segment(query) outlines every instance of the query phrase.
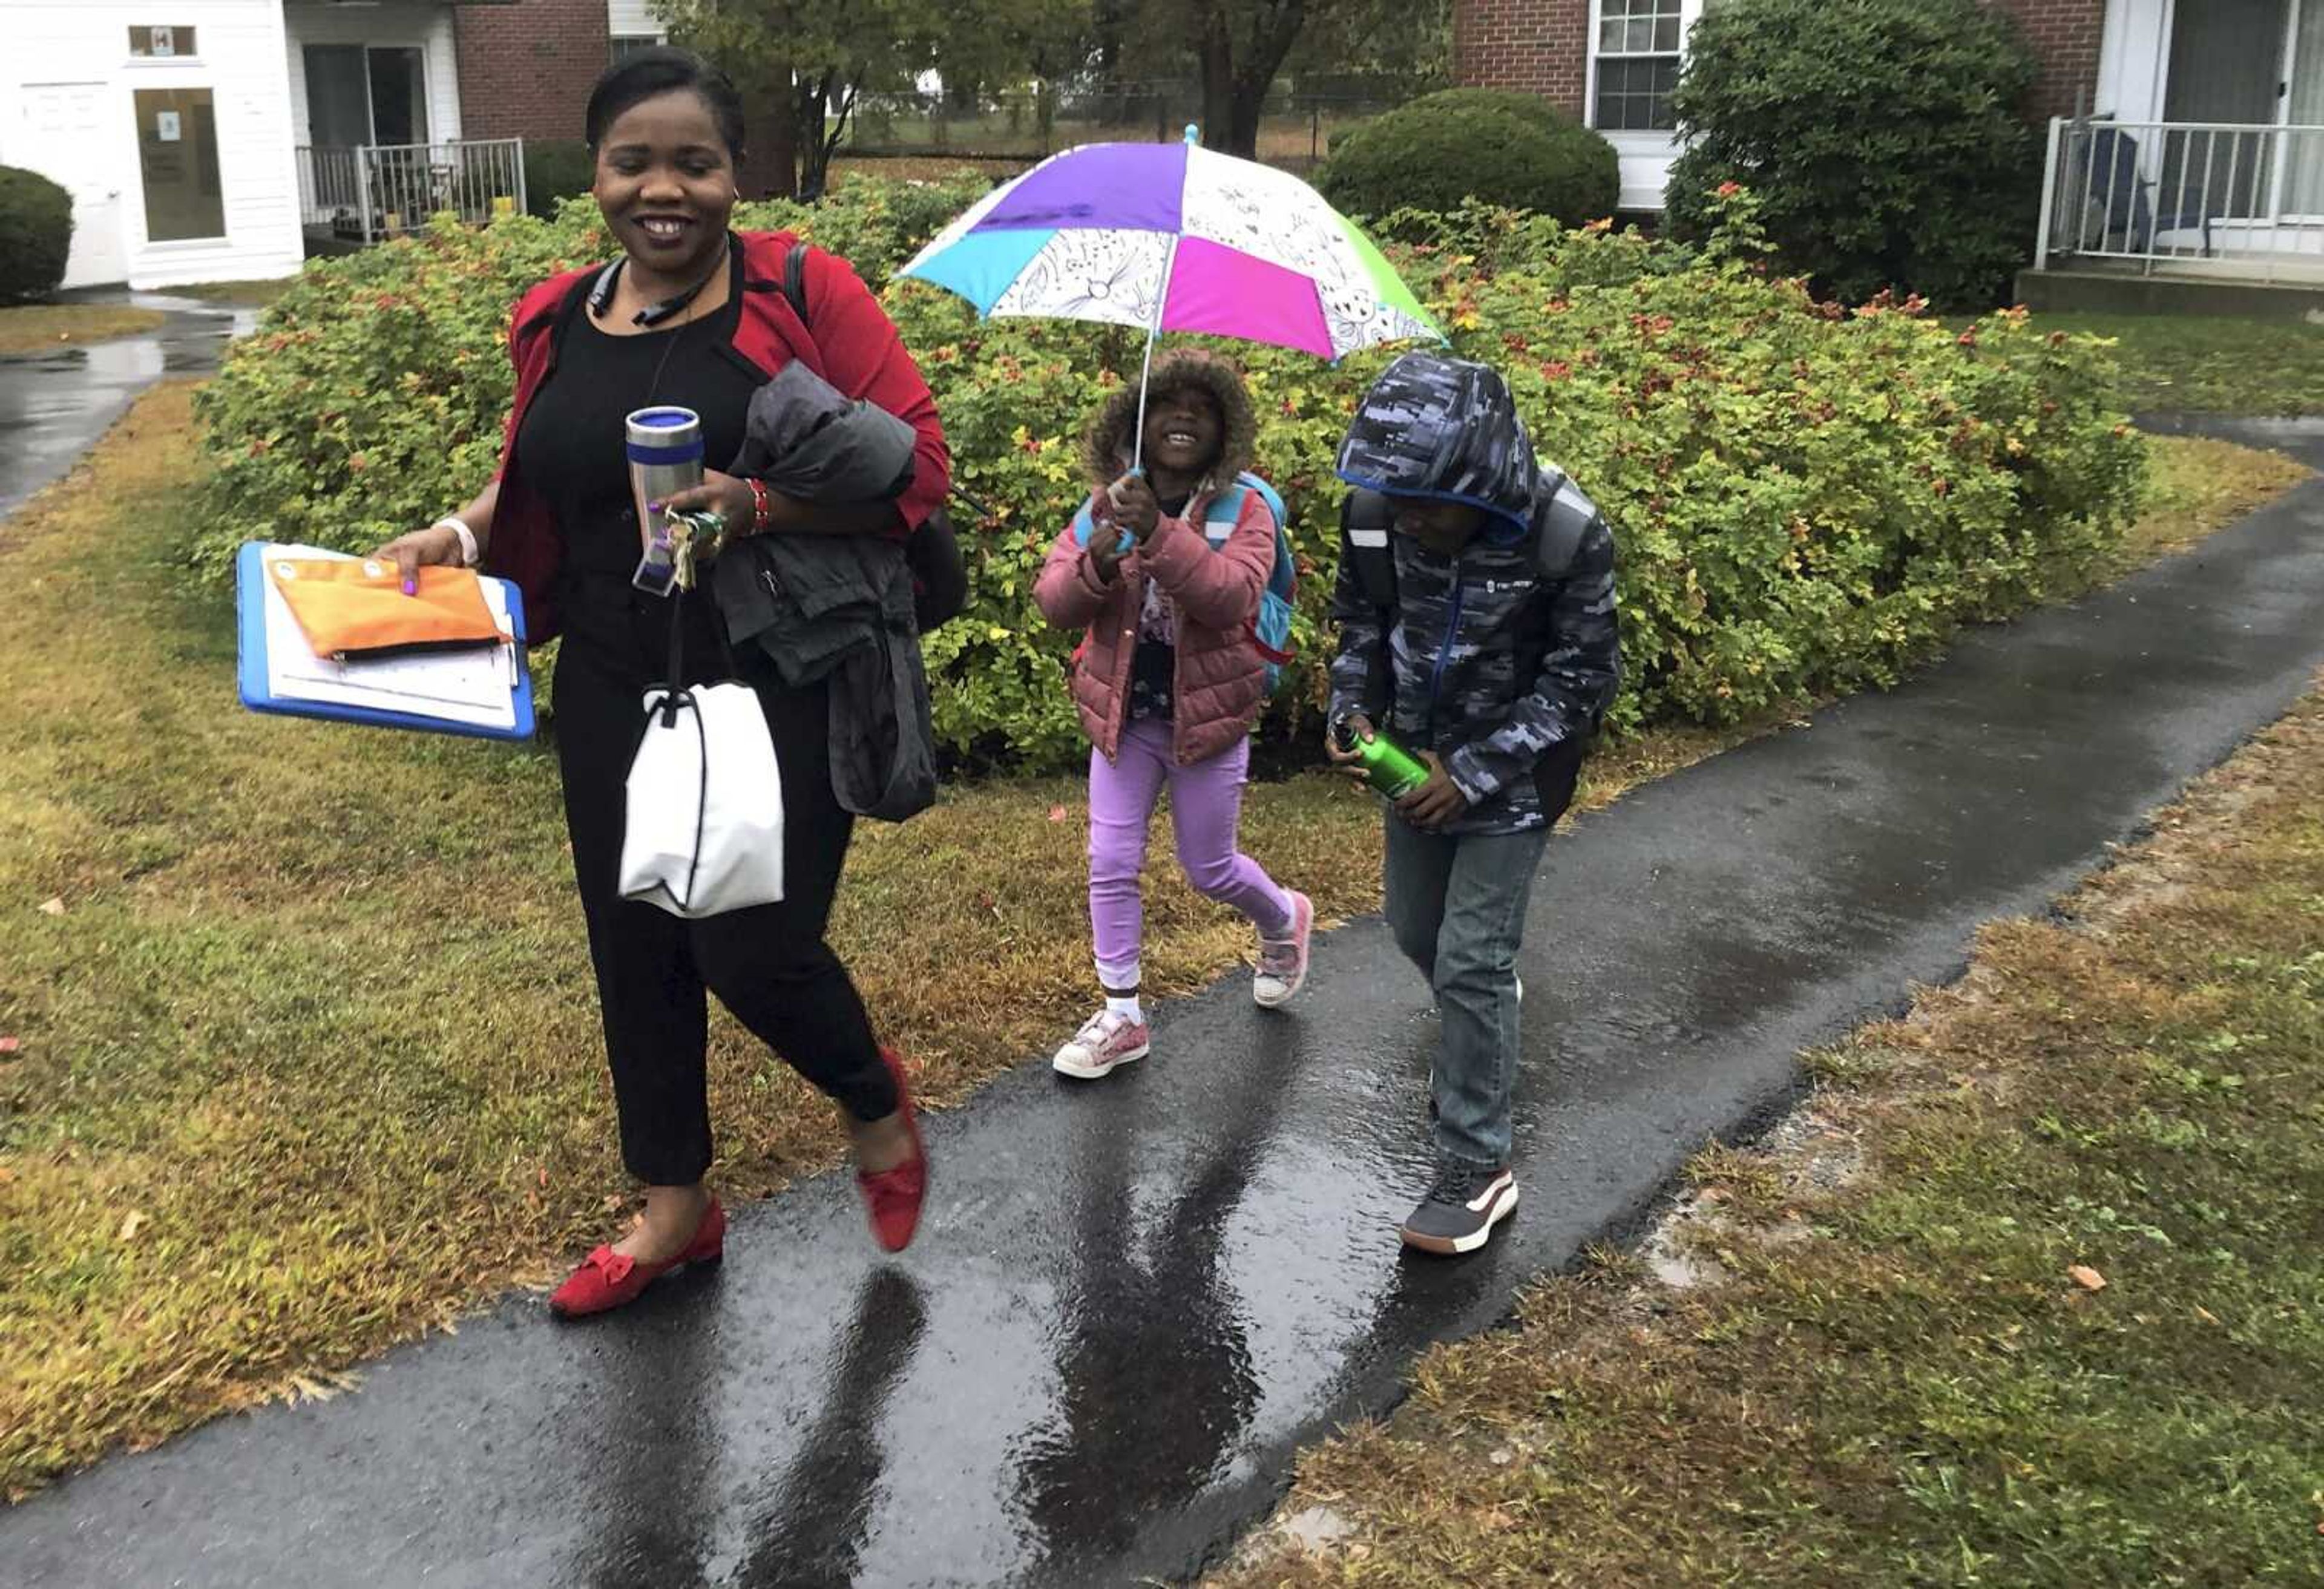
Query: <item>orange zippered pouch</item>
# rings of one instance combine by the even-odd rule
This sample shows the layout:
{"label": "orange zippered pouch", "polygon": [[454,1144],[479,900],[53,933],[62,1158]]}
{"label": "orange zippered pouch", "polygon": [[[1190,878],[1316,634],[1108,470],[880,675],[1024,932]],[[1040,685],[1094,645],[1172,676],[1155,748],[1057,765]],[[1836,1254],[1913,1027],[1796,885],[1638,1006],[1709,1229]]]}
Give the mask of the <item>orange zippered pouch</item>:
{"label": "orange zippered pouch", "polygon": [[316,559],[276,556],[268,560],[268,573],[317,657],[363,659],[498,643],[503,638],[475,573],[465,568],[427,566],[417,570],[416,594],[404,594],[395,563],[379,559]]}

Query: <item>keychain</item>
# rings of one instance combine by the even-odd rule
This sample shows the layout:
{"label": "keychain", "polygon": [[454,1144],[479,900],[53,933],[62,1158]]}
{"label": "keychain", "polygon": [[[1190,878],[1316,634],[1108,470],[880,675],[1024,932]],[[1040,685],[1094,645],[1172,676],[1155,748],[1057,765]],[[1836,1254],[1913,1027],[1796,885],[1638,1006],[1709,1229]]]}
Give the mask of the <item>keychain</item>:
{"label": "keychain", "polygon": [[705,510],[668,514],[665,531],[650,543],[632,578],[633,586],[649,593],[667,597],[674,592],[695,589],[699,563],[715,558],[724,546],[725,518],[715,510]]}

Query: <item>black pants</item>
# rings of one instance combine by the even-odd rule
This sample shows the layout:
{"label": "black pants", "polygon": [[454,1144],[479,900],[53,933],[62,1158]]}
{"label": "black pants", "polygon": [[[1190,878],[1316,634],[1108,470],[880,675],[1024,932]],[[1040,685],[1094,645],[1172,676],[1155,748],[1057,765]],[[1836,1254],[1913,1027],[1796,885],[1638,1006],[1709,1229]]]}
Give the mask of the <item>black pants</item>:
{"label": "black pants", "polygon": [[824,936],[854,821],[833,795],[829,773],[827,698],[823,689],[783,690],[764,661],[745,654],[741,664],[767,715],[784,787],[785,900],[691,922],[618,896],[627,772],[642,734],[641,691],[667,671],[668,623],[686,623],[688,684],[724,675],[703,594],[687,596],[682,617],[671,603],[600,579],[575,581],[567,596],[568,622],[555,675],[555,727],[576,879],[588,928],[627,1169],[648,1185],[687,1185],[702,1180],[713,1158],[706,1072],[708,990],[805,1078],[862,1121],[887,1116],[899,1102],[855,987]]}

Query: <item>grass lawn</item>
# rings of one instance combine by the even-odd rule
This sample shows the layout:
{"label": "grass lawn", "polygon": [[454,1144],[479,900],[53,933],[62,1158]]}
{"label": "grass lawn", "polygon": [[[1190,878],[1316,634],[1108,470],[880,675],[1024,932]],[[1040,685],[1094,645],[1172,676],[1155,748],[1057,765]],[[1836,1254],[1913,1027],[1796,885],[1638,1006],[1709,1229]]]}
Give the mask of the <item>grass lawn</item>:
{"label": "grass lawn", "polygon": [[2189,316],[2046,313],[2037,317],[2043,327],[2116,338],[2124,372],[2119,400],[2135,411],[2199,410],[2253,416],[2292,416],[2324,413],[2324,326],[2289,321]]}
{"label": "grass lawn", "polygon": [[[542,1281],[618,1225],[624,1199],[589,977],[547,752],[251,716],[234,701],[229,612],[165,560],[198,473],[187,387],[151,393],[70,480],[0,528],[0,637],[13,680],[0,727],[0,1491],[20,1492],[120,1442],[145,1443],[257,1397],[327,1389],[331,1373],[518,1283]],[[913,1056],[924,1096],[944,1104],[1060,1040],[1090,1000],[1082,894],[1084,804],[1076,779],[967,786],[909,825],[862,830],[834,931],[883,1028]],[[722,1023],[712,1058],[721,1187],[740,1200],[833,1161],[836,1133],[818,1098]],[[1377,907],[1377,816],[1370,800],[1317,774],[1254,790],[1246,816],[1250,846],[1336,919]],[[2202,532],[2281,488],[2300,472],[2271,455],[2176,441],[2157,445],[2163,510],[2140,533],[2149,547]],[[1198,987],[1248,951],[1248,933],[1162,871],[1149,889],[1148,978],[1161,994]],[[1775,725],[1656,733],[1592,759],[1584,789],[1590,804]]]}
{"label": "grass lawn", "polygon": [[1966,981],[1811,1060],[1820,1089],[1766,1151],[1702,1154],[1691,1208],[1667,1240],[1695,1275],[1674,1290],[1622,1254],[1530,1291],[1517,1326],[1428,1355],[1403,1410],[1310,1453],[1288,1506],[1340,1537],[1221,1574],[1212,1587],[1840,1584],[2035,1586],[2316,1584],[2324,1575],[2324,694],[2316,694],[2157,819],[2157,833],[2069,900],[2063,918],[1989,926]]}
{"label": "grass lawn", "polygon": [[274,280],[227,281],[164,289],[170,296],[192,299],[222,306],[241,307],[263,307],[270,305],[300,280],[297,275]]}
{"label": "grass lawn", "polygon": [[104,305],[60,304],[0,308],[0,355],[21,354],[51,350],[60,345],[96,342],[151,330],[164,323],[165,316],[155,310]]}

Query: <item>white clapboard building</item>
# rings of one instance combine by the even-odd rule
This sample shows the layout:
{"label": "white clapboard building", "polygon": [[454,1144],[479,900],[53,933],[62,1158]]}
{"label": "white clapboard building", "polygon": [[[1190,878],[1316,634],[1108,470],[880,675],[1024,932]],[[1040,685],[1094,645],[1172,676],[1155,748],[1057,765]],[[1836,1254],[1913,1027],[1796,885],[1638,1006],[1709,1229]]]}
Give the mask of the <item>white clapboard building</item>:
{"label": "white clapboard building", "polygon": [[75,232],[66,287],[123,283],[140,289],[288,275],[318,249],[359,245],[411,229],[438,209],[479,219],[523,203],[521,141],[577,136],[588,87],[611,59],[660,36],[647,0],[0,0],[0,164],[36,170],[74,196]]}

